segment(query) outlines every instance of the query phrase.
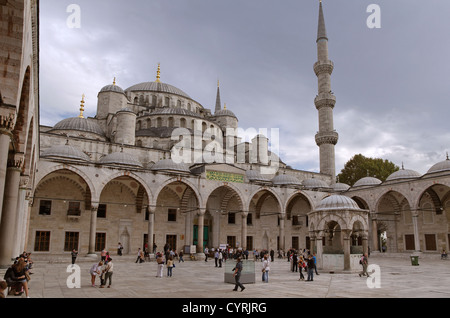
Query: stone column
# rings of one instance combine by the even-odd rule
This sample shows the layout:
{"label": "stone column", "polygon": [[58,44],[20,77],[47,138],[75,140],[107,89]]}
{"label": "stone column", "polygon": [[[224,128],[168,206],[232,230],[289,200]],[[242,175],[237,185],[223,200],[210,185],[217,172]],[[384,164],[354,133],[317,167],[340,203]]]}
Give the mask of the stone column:
{"label": "stone column", "polygon": [[204,215],[206,211],[204,210],[199,210],[198,215],[198,236],[197,253],[200,253],[200,255],[203,255],[204,245],[203,247],[204,229]]}
{"label": "stone column", "polygon": [[29,181],[29,176],[21,176],[20,180],[18,198],[17,204],[16,221],[16,237],[14,249],[14,255],[18,255],[24,251],[25,245],[26,227],[28,206],[28,202],[26,198],[28,189],[27,190],[27,185]]}
{"label": "stone column", "polygon": [[368,253],[368,235],[367,231],[363,231],[365,232],[362,235],[362,240],[363,254]]}
{"label": "stone column", "polygon": [[279,241],[280,249],[284,251],[285,251],[285,223],[284,216],[282,213],[279,217],[280,224],[279,229]]}
{"label": "stone column", "polygon": [[322,234],[319,232],[316,239],[316,257],[317,265],[318,269],[323,269],[323,243]]}
{"label": "stone column", "polygon": [[9,156],[8,161],[8,165],[6,173],[4,194],[3,207],[0,229],[0,268],[5,268],[11,265],[11,259],[19,255],[14,255],[14,251],[15,241],[18,239],[16,229],[17,207],[19,191],[21,169],[23,162],[23,154],[14,154]]}
{"label": "stone column", "polygon": [[0,113],[0,219],[1,221],[4,196],[3,196],[5,188],[5,183],[8,159],[9,145],[13,137],[12,133],[14,126],[14,118],[15,118],[14,114],[7,115]]}
{"label": "stone column", "polygon": [[241,242],[241,246],[244,252],[247,247],[247,220],[248,212],[243,212],[242,215],[242,225]]}
{"label": "stone column", "polygon": [[89,243],[88,256],[94,257],[96,258],[97,256],[95,252],[95,244],[96,234],[97,214],[99,204],[97,203],[92,203],[91,206],[91,217],[90,226]]}
{"label": "stone column", "polygon": [[148,207],[147,209],[148,213],[148,235],[147,242],[150,253],[151,254],[153,254],[153,249],[154,241],[153,236],[154,238],[154,222],[155,208]]}
{"label": "stone column", "polygon": [[351,240],[350,233],[351,235],[351,230],[342,230],[343,240],[344,260],[344,271],[350,271],[351,269],[350,259],[351,251],[350,253]]}
{"label": "stone column", "polygon": [[379,241],[378,237],[377,220],[378,219],[374,218],[372,220],[372,248],[373,252],[378,251],[380,251]]}
{"label": "stone column", "polygon": [[419,236],[418,223],[418,211],[416,210],[414,211],[412,211],[412,217],[414,234],[415,248],[415,252],[419,252],[421,251],[420,244]]}

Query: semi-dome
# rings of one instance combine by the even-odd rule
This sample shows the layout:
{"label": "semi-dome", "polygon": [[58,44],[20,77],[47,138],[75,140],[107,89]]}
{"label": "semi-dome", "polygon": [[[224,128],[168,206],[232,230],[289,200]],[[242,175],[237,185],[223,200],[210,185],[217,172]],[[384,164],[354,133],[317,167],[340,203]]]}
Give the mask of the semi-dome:
{"label": "semi-dome", "polygon": [[57,145],[43,151],[40,157],[45,158],[50,158],[67,159],[86,162],[89,162],[90,160],[89,156],[76,147],[66,144],[64,145]]}
{"label": "semi-dome", "polygon": [[250,169],[252,170],[246,170],[246,176],[249,181],[254,182],[270,182],[270,180],[263,176],[259,171]]}
{"label": "semi-dome", "polygon": [[333,190],[337,192],[342,192],[346,191],[351,187],[347,184],[343,183],[335,183],[332,187]]}
{"label": "semi-dome", "polygon": [[115,152],[105,156],[100,159],[99,162],[100,164],[119,165],[130,166],[134,167],[143,168],[143,165],[138,161],[131,155],[122,151],[120,152]]}
{"label": "semi-dome", "polygon": [[353,186],[354,187],[372,186],[374,186],[378,185],[382,183],[382,181],[376,178],[372,177],[364,177],[357,181]]}
{"label": "semi-dome", "polygon": [[178,95],[191,99],[192,99],[190,96],[180,89],[176,87],[169,84],[164,83],[154,81],[156,82],[145,82],[134,85],[130,87],[125,90],[127,92],[134,92],[138,91],[140,92],[145,91],[162,93],[166,93]]}
{"label": "semi-dome", "polygon": [[408,179],[415,179],[421,177],[421,174],[413,170],[407,169],[403,169],[403,168],[391,174],[386,180],[387,181],[401,180]]}
{"label": "semi-dome", "polygon": [[328,188],[330,188],[330,186],[324,181],[320,179],[314,178],[310,178],[302,181],[303,186],[308,189]]}
{"label": "semi-dome", "polygon": [[284,174],[280,174],[274,177],[272,180],[273,185],[277,185],[282,186],[288,185],[301,186],[302,184],[299,179],[298,179],[294,176],[286,174],[282,173]]}
{"label": "semi-dome", "polygon": [[342,195],[331,195],[321,200],[316,210],[346,210],[350,209],[351,210],[356,210],[354,209],[360,210],[360,209],[357,203],[352,199],[346,196]]}
{"label": "semi-dome", "polygon": [[87,132],[96,134],[103,137],[104,133],[100,126],[94,121],[86,118],[78,117],[74,117],[68,118],[62,120],[55,125],[50,131],[50,132],[58,130],[73,130]]}
{"label": "semi-dome", "polygon": [[172,160],[173,159],[164,159],[155,163],[151,168],[151,170],[156,171],[163,171],[179,173],[190,173],[190,170],[188,165],[184,163],[177,163]]}
{"label": "semi-dome", "polygon": [[430,168],[426,174],[435,173],[446,171],[450,171],[450,161],[447,155],[447,159],[441,162],[437,163]]}

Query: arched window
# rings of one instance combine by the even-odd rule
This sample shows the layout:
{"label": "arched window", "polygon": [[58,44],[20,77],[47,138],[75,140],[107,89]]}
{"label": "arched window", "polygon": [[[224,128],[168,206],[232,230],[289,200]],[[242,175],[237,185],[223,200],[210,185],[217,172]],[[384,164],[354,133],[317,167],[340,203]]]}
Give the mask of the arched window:
{"label": "arched window", "polygon": [[174,127],[174,118],[173,117],[169,117],[168,122],[168,127]]}
{"label": "arched window", "polygon": [[185,128],[186,128],[186,119],[185,118],[181,118],[180,121],[180,127]]}
{"label": "arched window", "polygon": [[147,127],[146,125],[147,129],[151,128],[151,120],[149,117],[146,121],[147,123]]}
{"label": "arched window", "polygon": [[162,118],[160,117],[157,118],[157,123],[156,127],[162,127]]}

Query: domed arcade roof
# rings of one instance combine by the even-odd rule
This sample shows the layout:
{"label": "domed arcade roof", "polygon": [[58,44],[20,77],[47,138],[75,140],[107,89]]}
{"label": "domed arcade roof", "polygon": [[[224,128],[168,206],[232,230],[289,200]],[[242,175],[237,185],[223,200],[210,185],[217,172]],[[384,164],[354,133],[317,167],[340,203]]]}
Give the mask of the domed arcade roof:
{"label": "domed arcade roof", "polygon": [[330,188],[330,186],[324,181],[320,179],[314,178],[310,178],[302,181],[303,186],[308,189],[326,188]]}
{"label": "domed arcade roof", "polygon": [[346,191],[351,187],[347,184],[343,183],[335,183],[332,187],[333,190],[337,192],[341,192]]}
{"label": "domed arcade roof", "polygon": [[286,174],[283,173],[276,176],[272,179],[272,183],[275,185],[279,185],[281,186],[286,185],[290,185],[301,186],[302,184],[299,179],[298,179],[294,176]]}
{"label": "domed arcade roof", "polygon": [[320,211],[327,210],[345,210],[349,209],[352,210],[356,210],[354,209],[360,210],[360,209],[357,203],[352,199],[346,196],[342,195],[331,195],[321,200],[316,210]]}
{"label": "domed arcade roof", "polygon": [[70,159],[80,161],[89,162],[90,160],[89,156],[76,147],[66,144],[64,145],[57,145],[43,151],[41,155],[42,158],[47,158]]}
{"label": "domed arcade roof", "polygon": [[122,165],[143,168],[143,165],[138,161],[131,155],[122,151],[120,152],[115,152],[105,156],[100,159],[98,163],[103,164]]}
{"label": "domed arcade roof", "polygon": [[376,178],[372,177],[364,177],[357,181],[353,186],[354,187],[371,186],[373,186],[378,185],[382,183],[382,181]]}
{"label": "domed arcade roof", "polygon": [[104,133],[100,126],[94,121],[86,118],[78,117],[73,117],[71,118],[67,118],[62,120],[56,124],[50,131],[61,130],[73,130],[87,132],[96,134],[104,137]]}
{"label": "domed arcade roof", "polygon": [[403,168],[391,174],[386,180],[387,181],[399,180],[406,179],[411,179],[420,178],[421,176],[421,174],[413,170],[405,169]]}
{"label": "domed arcade roof", "polygon": [[265,182],[270,182],[270,180],[262,175],[259,171],[250,169],[252,170],[246,170],[246,177],[250,180],[248,181]]}
{"label": "domed arcade roof", "polygon": [[166,171],[182,173],[190,173],[190,170],[188,165],[184,163],[176,163],[171,159],[164,159],[155,163],[151,168],[151,170],[156,171]]}
{"label": "domed arcade roof", "polygon": [[450,171],[450,161],[448,156],[447,154],[447,159],[441,162],[437,163],[430,168],[426,174],[435,173],[446,171]]}

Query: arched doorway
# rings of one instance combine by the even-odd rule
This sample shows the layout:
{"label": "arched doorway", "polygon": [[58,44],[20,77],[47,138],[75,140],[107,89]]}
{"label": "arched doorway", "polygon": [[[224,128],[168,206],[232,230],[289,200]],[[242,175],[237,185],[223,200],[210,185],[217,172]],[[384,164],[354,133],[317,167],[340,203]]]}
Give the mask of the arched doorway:
{"label": "arched doorway", "polygon": [[308,228],[309,224],[308,213],[311,212],[311,204],[307,197],[303,193],[299,192],[293,195],[288,201],[286,208],[286,219],[285,223],[286,229],[286,239],[290,246],[295,250],[310,249],[310,240]]}

